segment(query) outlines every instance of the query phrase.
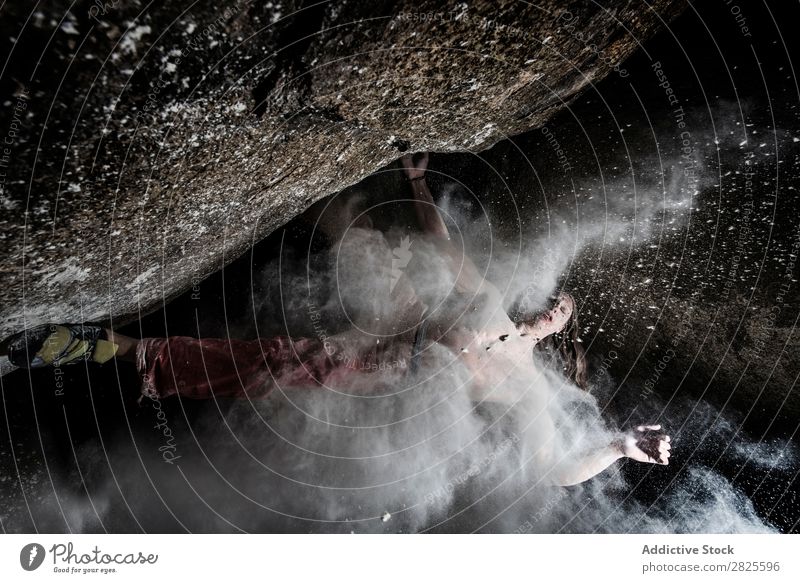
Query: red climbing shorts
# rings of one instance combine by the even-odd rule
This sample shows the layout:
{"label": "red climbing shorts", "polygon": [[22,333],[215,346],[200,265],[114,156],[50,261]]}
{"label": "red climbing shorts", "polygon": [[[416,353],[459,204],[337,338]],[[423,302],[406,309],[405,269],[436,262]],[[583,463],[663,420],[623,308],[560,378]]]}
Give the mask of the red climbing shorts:
{"label": "red climbing shorts", "polygon": [[142,395],[156,400],[178,394],[185,398],[208,399],[217,397],[250,398],[263,397],[277,387],[298,387],[325,386],[332,381],[341,382],[347,375],[358,373],[351,367],[344,366],[327,353],[322,342],[312,338],[292,339],[285,336],[249,341],[226,339],[197,339],[189,337],[145,338],[137,346],[137,367],[142,380]]}

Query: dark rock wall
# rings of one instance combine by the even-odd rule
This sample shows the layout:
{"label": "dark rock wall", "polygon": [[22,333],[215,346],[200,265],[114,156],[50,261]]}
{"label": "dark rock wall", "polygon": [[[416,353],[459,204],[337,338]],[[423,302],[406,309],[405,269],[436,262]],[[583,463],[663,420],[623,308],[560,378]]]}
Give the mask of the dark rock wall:
{"label": "dark rock wall", "polygon": [[462,3],[406,2],[261,2],[75,3],[70,10],[56,2],[3,5],[0,32],[6,64],[0,79],[0,133],[11,138],[4,155],[0,226],[4,254],[0,278],[0,335],[48,320],[127,320],[158,306],[241,254],[245,249],[325,195],[349,186],[407,151],[478,152],[504,138],[537,127],[568,104],[587,85],[604,77],[658,28],[682,10],[684,3],[665,0],[643,5],[619,2],[606,7],[590,2],[564,3],[484,2]]}

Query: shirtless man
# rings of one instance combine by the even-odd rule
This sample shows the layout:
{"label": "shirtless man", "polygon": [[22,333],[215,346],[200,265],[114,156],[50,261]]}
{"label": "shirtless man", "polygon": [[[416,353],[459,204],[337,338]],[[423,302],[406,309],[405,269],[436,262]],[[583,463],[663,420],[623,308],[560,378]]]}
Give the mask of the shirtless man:
{"label": "shirtless man", "polygon": [[[204,399],[220,397],[256,398],[268,395],[272,390],[312,386],[333,387],[346,385],[367,364],[377,365],[388,360],[410,359],[413,372],[425,358],[426,350],[435,343],[449,348],[454,362],[465,366],[471,379],[465,388],[475,402],[498,402],[513,406],[526,399],[526,391],[535,390],[531,380],[542,376],[530,355],[537,343],[575,322],[575,301],[569,294],[561,293],[550,310],[513,321],[503,308],[501,292],[483,277],[468,256],[454,244],[425,181],[427,153],[415,159],[408,155],[401,160],[412,191],[418,221],[424,236],[450,271],[454,286],[444,305],[431,310],[419,296],[408,277],[402,273],[390,290],[390,308],[379,334],[368,334],[356,329],[326,339],[280,336],[249,341],[179,337],[134,339],[100,327],[80,325],[45,325],[16,335],[7,341],[9,360],[17,366],[35,367],[85,361],[105,362],[114,358],[135,363],[142,380],[141,398],[160,399],[175,396]],[[642,426],[599,445],[592,451],[553,470],[555,483],[572,486],[594,476],[624,456],[641,462],[667,464],[670,454],[670,439],[656,426]],[[552,466],[557,436],[553,421],[541,409],[534,420],[543,444],[536,453],[538,462]],[[366,217],[354,222],[358,237],[380,237]]]}
{"label": "shirtless man", "polygon": [[[436,323],[435,340],[458,354],[471,373],[470,395],[474,401],[493,401],[512,405],[520,402],[528,382],[509,382],[510,378],[535,379],[541,375],[531,355],[533,349],[541,341],[564,330],[571,322],[576,323],[576,305],[573,297],[565,292],[559,293],[550,309],[537,314],[523,315],[512,320],[503,307],[501,292],[481,275],[474,263],[454,244],[425,181],[428,158],[426,153],[416,159],[407,155],[401,160],[413,191],[418,221],[427,235],[437,242],[437,247],[449,262],[455,276],[455,296],[465,298],[458,310],[462,317],[456,322]],[[582,459],[558,469],[557,482],[562,485],[578,484],[592,477],[623,457],[646,463],[667,464],[671,453],[670,436],[660,433],[661,425],[648,425],[638,427],[597,448]],[[541,434],[546,435],[546,443],[556,438],[552,420],[544,413],[536,416]],[[539,453],[540,462],[551,463],[552,448],[544,447]]]}

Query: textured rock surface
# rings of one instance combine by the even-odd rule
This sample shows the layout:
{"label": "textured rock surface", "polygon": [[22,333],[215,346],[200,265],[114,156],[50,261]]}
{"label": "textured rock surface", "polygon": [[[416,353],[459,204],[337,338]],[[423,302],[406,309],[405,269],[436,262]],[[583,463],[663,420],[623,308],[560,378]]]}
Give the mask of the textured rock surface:
{"label": "textured rock surface", "polygon": [[44,320],[124,320],[151,310],[219,268],[319,198],[354,183],[410,150],[481,151],[507,136],[539,126],[589,84],[605,76],[653,32],[681,10],[683,2],[659,0],[647,7],[621,2],[607,9],[590,2],[572,4],[567,14],[560,2],[528,3],[335,2],[315,8],[312,2],[230,3],[224,9],[210,2],[154,4],[77,2],[70,12],[50,1],[30,15],[27,7],[3,6],[0,33],[10,56],[2,79],[0,130],[13,142],[4,150],[1,232],[3,252],[0,293],[0,333],[4,335]]}

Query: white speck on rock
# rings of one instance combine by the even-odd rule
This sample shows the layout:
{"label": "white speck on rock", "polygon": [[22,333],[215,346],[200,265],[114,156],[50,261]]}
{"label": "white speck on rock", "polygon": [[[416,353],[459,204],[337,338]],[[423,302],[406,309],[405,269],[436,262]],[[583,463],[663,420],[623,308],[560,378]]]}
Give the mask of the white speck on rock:
{"label": "white speck on rock", "polygon": [[141,273],[129,284],[125,286],[128,289],[134,289],[139,288],[142,284],[146,283],[151,276],[158,272],[160,267],[158,264],[149,268],[145,271]]}
{"label": "white speck on rock", "polygon": [[75,22],[70,19],[65,19],[63,23],[61,24],[60,29],[65,33],[71,35],[79,35],[79,32],[75,26]]}
{"label": "white speck on rock", "polygon": [[143,36],[152,32],[150,26],[146,25],[140,25],[128,30],[121,42],[119,44],[120,50],[124,53],[133,54],[137,54],[137,42],[141,40]]}

